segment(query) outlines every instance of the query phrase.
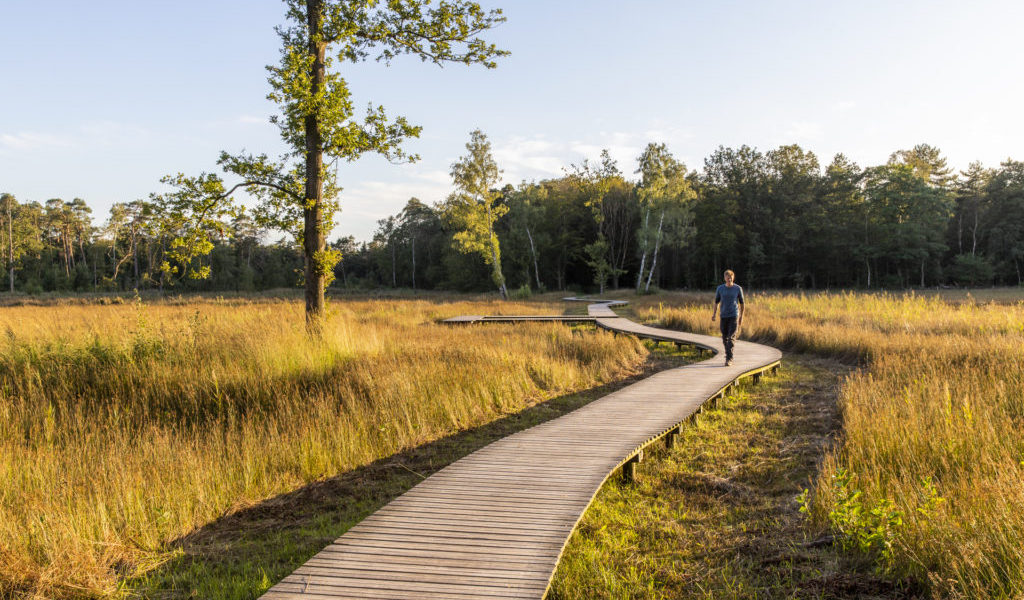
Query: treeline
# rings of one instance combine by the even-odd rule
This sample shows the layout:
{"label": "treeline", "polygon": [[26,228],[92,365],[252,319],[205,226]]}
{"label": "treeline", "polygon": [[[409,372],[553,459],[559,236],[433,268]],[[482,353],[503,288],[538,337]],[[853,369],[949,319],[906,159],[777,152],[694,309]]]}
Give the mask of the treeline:
{"label": "treeline", "polygon": [[[689,170],[662,145],[649,144],[628,176],[604,153],[600,162],[569,166],[564,177],[498,188],[499,173],[484,135],[474,131],[467,156],[452,166],[454,194],[433,205],[411,198],[401,212],[380,221],[372,241],[359,243],[349,236],[330,244],[343,257],[335,268],[334,287],[404,287],[469,291],[509,287],[520,290],[705,287],[719,280],[721,271],[731,267],[745,286],[760,288],[906,288],[911,286],[1021,284],[1024,265],[1024,163],[1008,160],[993,170],[973,162],[965,172],[953,173],[937,148],[925,145],[893,153],[887,164],[862,168],[839,154],[823,170],[815,154],[792,144],[766,152],[748,147],[717,149],[697,172]],[[90,209],[81,199],[21,203],[9,194],[0,195],[0,251],[11,291],[167,289],[245,291],[300,285],[303,255],[291,237],[267,244],[270,233],[241,209],[223,220],[198,219],[162,196],[113,206],[103,226],[94,226]]]}
{"label": "treeline", "polygon": [[[1008,160],[994,170],[973,162],[965,172],[953,173],[938,149],[924,144],[892,154],[887,164],[862,168],[840,153],[822,170],[816,155],[793,144],[765,152],[749,147],[719,148],[705,160],[702,171],[689,171],[661,145],[650,144],[638,159],[634,179],[627,178],[605,153],[600,163],[569,167],[566,177],[503,187],[493,205],[502,212],[493,229],[500,243],[503,277],[515,288],[545,289],[627,287],[640,289],[702,287],[719,282],[722,269],[733,268],[744,285],[760,288],[900,288],[951,285],[1021,285],[1024,266],[1024,163]],[[491,269],[480,256],[455,252],[451,240],[466,229],[455,217],[457,204],[452,197],[432,207],[412,198],[401,213],[381,221],[372,242],[359,245],[349,240],[343,249],[344,279],[359,284],[474,290],[494,285]]]}
{"label": "treeline", "polygon": [[293,286],[297,284],[302,266],[301,253],[286,241],[270,244],[260,243],[264,236],[248,215],[240,214],[211,231],[211,245],[203,259],[196,259],[192,269],[182,269],[178,262],[179,248],[187,242],[188,229],[180,215],[159,198],[114,204],[104,225],[93,226],[91,210],[82,199],[19,203],[12,194],[1,194],[0,202],[0,253],[7,281],[5,286],[10,292],[38,293],[46,291],[122,291],[134,289],[209,291],[247,291]]}

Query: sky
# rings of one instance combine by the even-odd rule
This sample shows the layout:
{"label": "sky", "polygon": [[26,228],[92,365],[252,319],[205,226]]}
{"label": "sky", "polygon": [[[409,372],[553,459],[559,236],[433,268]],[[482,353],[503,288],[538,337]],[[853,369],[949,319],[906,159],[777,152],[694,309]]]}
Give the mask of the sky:
{"label": "sky", "polygon": [[[719,146],[751,145],[765,151],[792,142],[816,153],[824,167],[840,151],[863,166],[884,163],[892,152],[926,142],[940,148],[956,170],[976,160],[992,168],[1008,158],[1024,160],[1024,49],[1024,1],[864,0],[858,3],[785,0],[615,0],[483,0],[484,8],[502,8],[508,21],[484,36],[510,52],[494,70],[453,64],[442,68],[405,56],[388,65],[372,62],[342,65],[357,106],[376,103],[424,128],[420,137],[406,142],[406,149],[422,157],[416,164],[394,164],[372,154],[339,167],[342,211],[333,234],[371,239],[377,220],[398,212],[410,197],[437,203],[452,191],[449,166],[464,153],[470,131],[479,128],[489,137],[505,183],[560,177],[569,165],[595,159],[607,147],[626,176],[633,177],[637,156],[650,141],[662,143],[691,169],[701,169],[704,159]],[[105,222],[111,205],[167,190],[158,182],[164,174],[215,171],[220,150],[280,154],[286,149],[268,118],[273,112],[264,66],[278,62],[279,41],[273,29],[284,21],[284,4],[273,0],[0,0],[0,191],[14,194],[20,202],[81,197],[93,208],[96,225]]]}

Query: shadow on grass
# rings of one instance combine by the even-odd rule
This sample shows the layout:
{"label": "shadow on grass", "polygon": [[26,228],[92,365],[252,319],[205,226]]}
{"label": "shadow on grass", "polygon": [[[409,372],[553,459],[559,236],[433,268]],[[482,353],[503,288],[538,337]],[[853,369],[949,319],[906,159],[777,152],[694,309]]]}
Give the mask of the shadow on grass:
{"label": "shadow on grass", "polygon": [[692,362],[697,355],[686,349],[680,352],[654,348],[641,373],[627,379],[552,399],[484,425],[391,456],[338,476],[311,484],[225,516],[172,543],[170,548],[178,556],[141,578],[128,582],[132,597],[160,599],[196,598],[245,599],[255,598],[274,583],[287,575],[354,525],[441,468],[499,439],[570,412],[586,404],[658,371]]}

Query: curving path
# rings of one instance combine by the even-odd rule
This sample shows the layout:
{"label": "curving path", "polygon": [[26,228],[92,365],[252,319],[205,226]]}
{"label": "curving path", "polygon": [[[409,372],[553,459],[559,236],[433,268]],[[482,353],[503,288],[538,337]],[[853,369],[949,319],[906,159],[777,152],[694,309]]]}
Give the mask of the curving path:
{"label": "curving path", "polygon": [[[569,414],[501,439],[445,467],[355,526],[263,595],[266,600],[302,599],[315,600],[354,598],[427,599],[544,598],[566,541],[604,481],[621,466],[625,477],[632,477],[633,467],[642,458],[644,447],[663,437],[671,445],[680,426],[699,411],[706,401],[720,396],[741,378],[760,375],[779,366],[782,352],[756,343],[736,341],[734,365],[726,368],[719,358],[664,371],[601,398]],[[610,331],[668,342],[693,345],[719,353],[723,351],[720,338],[644,326],[616,315],[611,307],[624,302],[590,300],[587,319]],[[540,318],[504,317],[456,317],[451,323],[585,319],[553,316]]]}

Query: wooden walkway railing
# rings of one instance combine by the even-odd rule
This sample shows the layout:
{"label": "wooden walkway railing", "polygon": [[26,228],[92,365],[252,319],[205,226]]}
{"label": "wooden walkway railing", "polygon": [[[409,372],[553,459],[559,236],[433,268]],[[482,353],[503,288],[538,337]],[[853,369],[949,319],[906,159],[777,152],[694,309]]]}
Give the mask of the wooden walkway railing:
{"label": "wooden walkway railing", "polygon": [[[670,445],[682,424],[697,414],[705,402],[723,395],[738,379],[778,368],[782,354],[773,348],[738,340],[733,365],[725,368],[723,358],[712,359],[662,372],[603,397],[571,413],[500,440],[445,467],[358,524],[264,594],[266,600],[304,599],[317,600],[348,598],[435,599],[544,598],[567,539],[604,481],[621,467],[624,477],[631,477],[634,465],[642,458],[644,448],[662,437]],[[721,339],[643,326],[614,314],[608,301],[593,301],[587,311],[597,326],[619,333],[722,351]],[[454,323],[487,322],[502,318],[466,317],[450,320]]]}

